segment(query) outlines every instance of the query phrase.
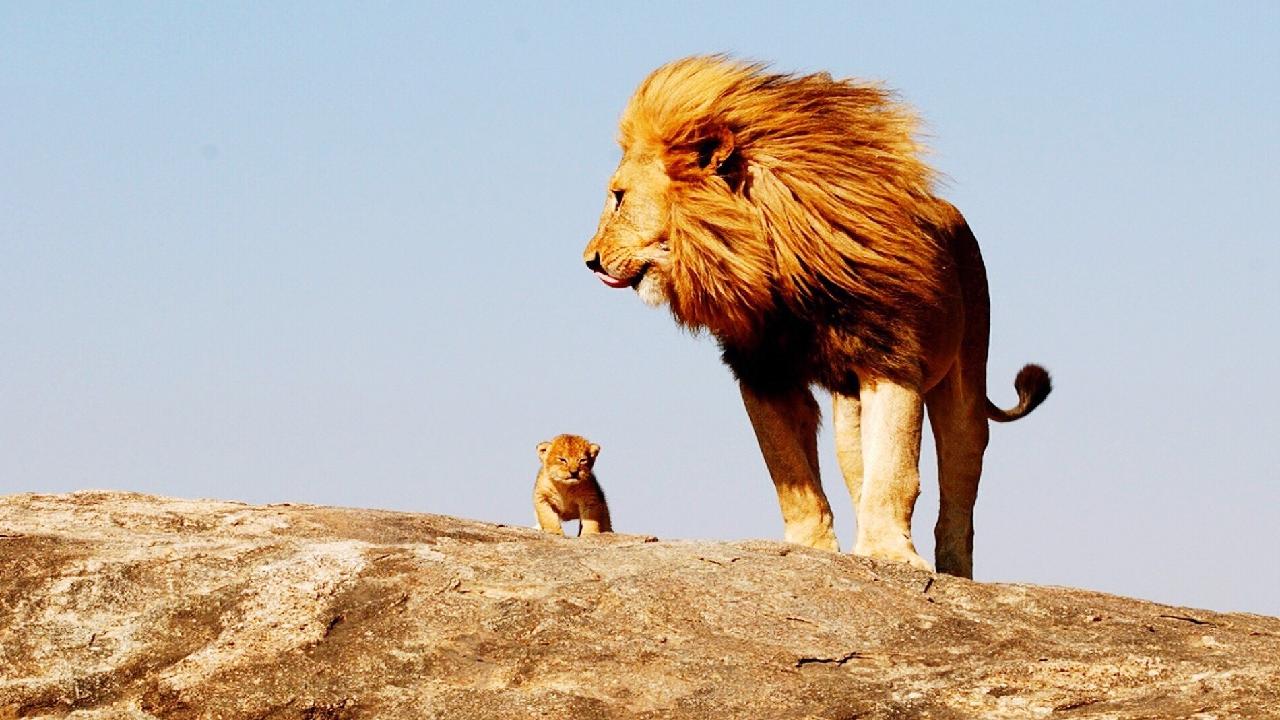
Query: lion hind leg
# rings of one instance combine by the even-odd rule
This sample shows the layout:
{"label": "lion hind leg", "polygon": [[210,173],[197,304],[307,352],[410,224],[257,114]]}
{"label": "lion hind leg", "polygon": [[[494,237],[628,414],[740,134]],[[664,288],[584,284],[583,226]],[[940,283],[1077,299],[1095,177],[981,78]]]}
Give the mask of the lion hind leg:
{"label": "lion hind leg", "polygon": [[857,510],[858,528],[854,554],[906,562],[923,569],[932,569],[917,552],[911,538],[911,519],[920,486],[918,465],[923,417],[923,399],[915,389],[889,381],[863,382],[860,389],[863,478]]}
{"label": "lion hind leg", "polygon": [[784,537],[786,541],[816,548],[838,551],[830,506],[821,486],[817,455],[816,438],[819,419],[819,410],[811,392],[805,387],[786,392],[761,394],[740,383],[743,401],[776,490],[784,524]]}
{"label": "lion hind leg", "polygon": [[935,529],[935,558],[939,572],[968,578],[972,578],[973,537],[973,515],[989,432],[986,411],[985,388],[964,382],[957,366],[926,396],[927,406],[936,446],[939,483],[939,514]]}

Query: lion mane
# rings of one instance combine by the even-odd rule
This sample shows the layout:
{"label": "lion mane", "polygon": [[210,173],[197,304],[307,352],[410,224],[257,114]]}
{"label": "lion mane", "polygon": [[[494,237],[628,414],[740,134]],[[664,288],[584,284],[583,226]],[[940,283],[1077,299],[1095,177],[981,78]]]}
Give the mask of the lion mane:
{"label": "lion mane", "polygon": [[[936,270],[943,259],[934,233],[953,222],[954,211],[930,192],[935,174],[919,158],[915,116],[879,86],[834,80],[825,73],[797,76],[768,73],[763,65],[733,62],[721,56],[686,58],[658,69],[638,87],[622,116],[619,140],[624,149],[638,144],[659,149],[672,182],[668,234],[671,255],[671,308],[676,319],[687,327],[708,329],[732,348],[753,349],[768,323],[784,320],[826,324],[841,318],[856,318],[858,336],[846,350],[864,366],[907,377],[918,371],[908,361],[919,356],[924,311],[940,304],[946,291]],[[719,163],[710,176],[697,165],[713,160]]]}

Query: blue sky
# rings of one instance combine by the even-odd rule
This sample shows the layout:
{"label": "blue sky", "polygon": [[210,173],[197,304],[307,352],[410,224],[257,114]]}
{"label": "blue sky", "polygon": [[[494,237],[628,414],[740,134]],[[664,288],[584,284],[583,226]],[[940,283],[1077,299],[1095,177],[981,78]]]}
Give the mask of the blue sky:
{"label": "blue sky", "polygon": [[[986,253],[994,305],[990,377],[993,400],[1009,405],[1016,368],[1036,360],[1055,373],[1056,393],[1029,419],[994,429],[978,505],[975,573],[979,579],[1080,586],[1198,607],[1280,614],[1280,420],[1280,241],[1273,216],[1280,199],[1280,7],[1273,3],[1158,3],[772,4],[607,4],[3,3],[0,14],[0,493],[108,487],[169,495],[392,508],[530,525],[536,443],[562,431],[582,433],[604,446],[598,467],[618,529],[670,538],[781,538],[776,501],[734,386],[709,338],[690,336],[628,293],[610,292],[580,265],[617,155],[614,124],[632,88],[656,65],[688,54],[724,51],[794,69],[884,81],[921,112],[946,196],[966,213]],[[853,541],[852,512],[824,432],[823,471],[845,549]],[[936,486],[927,460],[914,534],[930,558]]]}

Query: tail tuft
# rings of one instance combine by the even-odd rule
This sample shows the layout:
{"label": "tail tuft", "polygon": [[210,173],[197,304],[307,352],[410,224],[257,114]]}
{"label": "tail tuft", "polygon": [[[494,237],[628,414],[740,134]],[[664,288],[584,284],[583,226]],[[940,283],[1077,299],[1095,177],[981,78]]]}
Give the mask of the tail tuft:
{"label": "tail tuft", "polygon": [[988,418],[997,422],[1009,422],[1020,418],[1028,414],[1043,402],[1052,389],[1051,377],[1046,369],[1039,365],[1027,364],[1020,370],[1015,379],[1014,384],[1019,400],[1016,406],[1008,410],[997,407],[988,398],[987,403],[987,412]]}

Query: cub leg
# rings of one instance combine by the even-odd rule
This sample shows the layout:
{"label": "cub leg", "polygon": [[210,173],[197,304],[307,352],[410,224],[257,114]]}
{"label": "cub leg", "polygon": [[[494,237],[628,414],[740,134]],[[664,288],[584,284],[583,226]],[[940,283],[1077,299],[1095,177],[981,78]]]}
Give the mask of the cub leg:
{"label": "cub leg", "polygon": [[862,443],[864,477],[857,511],[858,527],[854,554],[907,562],[919,568],[931,569],[915,550],[911,537],[911,518],[919,491],[919,474],[918,465],[923,415],[923,400],[915,389],[885,380],[863,382],[860,387]]}
{"label": "cub leg", "polygon": [[580,535],[589,535],[612,532],[611,523],[607,507],[603,501],[596,503],[584,503],[580,509]]}
{"label": "cub leg", "polygon": [[985,387],[979,396],[962,380],[957,365],[927,396],[926,401],[937,452],[940,499],[939,517],[935,526],[935,558],[939,572],[972,578],[973,530],[973,514],[989,431],[985,405]]}
{"label": "cub leg", "polygon": [[816,444],[819,410],[811,392],[805,387],[779,393],[760,394],[740,383],[741,394],[777,493],[784,524],[784,537],[786,541],[816,548],[838,551],[838,545],[832,525],[832,513],[820,483]]}
{"label": "cub leg", "polygon": [[546,532],[563,536],[563,531],[559,516],[548,500],[536,495],[534,501],[536,518],[541,529]]}

